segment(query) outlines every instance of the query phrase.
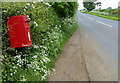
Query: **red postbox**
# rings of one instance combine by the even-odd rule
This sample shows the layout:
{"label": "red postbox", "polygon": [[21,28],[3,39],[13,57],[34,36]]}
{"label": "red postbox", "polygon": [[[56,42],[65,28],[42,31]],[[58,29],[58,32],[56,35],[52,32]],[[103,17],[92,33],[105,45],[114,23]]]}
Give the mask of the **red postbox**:
{"label": "red postbox", "polygon": [[8,27],[8,32],[10,39],[10,44],[12,48],[15,48],[28,47],[32,45],[32,40],[30,31],[30,27],[29,23],[30,21],[26,15],[19,15],[17,16],[13,16],[9,18],[7,23]]}

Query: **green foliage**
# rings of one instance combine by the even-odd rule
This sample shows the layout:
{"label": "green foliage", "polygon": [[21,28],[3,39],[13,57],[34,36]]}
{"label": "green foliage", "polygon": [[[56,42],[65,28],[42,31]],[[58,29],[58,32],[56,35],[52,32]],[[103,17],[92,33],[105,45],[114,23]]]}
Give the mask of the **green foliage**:
{"label": "green foliage", "polygon": [[54,3],[50,3],[56,12],[57,12],[60,17],[69,17],[67,16],[73,17],[76,13],[76,11],[78,7],[78,3],[76,2],[52,2]]}
{"label": "green foliage", "polygon": [[83,2],[83,6],[89,11],[93,11],[91,10],[95,9],[95,3],[93,2]]}
{"label": "green foliage", "polygon": [[112,7],[108,7],[107,9],[112,9]]}
{"label": "green foliage", "polygon": [[97,6],[101,6],[102,3],[100,2],[96,2],[95,5]]}
{"label": "green foliage", "polygon": [[118,17],[120,10],[120,9],[102,9],[100,10],[94,10],[94,13],[97,13],[102,15],[109,16]]}
{"label": "green foliage", "polygon": [[86,13],[98,16],[109,19],[114,20],[118,20],[119,22],[120,18],[119,15],[120,9],[102,9],[98,10],[94,10],[90,12],[84,12],[82,13]]}
{"label": "green foliage", "polygon": [[106,15],[103,15],[95,13],[89,12],[84,12],[90,14],[101,17],[109,19],[114,20],[120,21],[120,18],[118,17]]}
{"label": "green foliage", "polygon": [[[64,44],[66,41],[73,33],[77,28],[74,18],[65,18],[67,19],[62,18],[62,19],[58,17],[58,15],[54,12],[53,8],[45,3],[36,2],[36,3],[31,2],[27,3],[23,2],[3,2],[2,5],[2,32],[3,30],[2,45],[2,77],[3,81],[45,81],[48,76],[49,75],[50,75],[51,68],[53,67],[58,54],[62,51]],[[7,32],[7,21],[11,16],[15,16],[13,15],[27,15],[31,21],[30,21],[33,44],[31,47],[29,47],[25,48],[26,52],[24,55],[19,52],[15,49],[10,47],[9,38]],[[20,57],[22,56],[26,57],[23,59]],[[25,70],[23,66],[24,65],[26,66]]]}

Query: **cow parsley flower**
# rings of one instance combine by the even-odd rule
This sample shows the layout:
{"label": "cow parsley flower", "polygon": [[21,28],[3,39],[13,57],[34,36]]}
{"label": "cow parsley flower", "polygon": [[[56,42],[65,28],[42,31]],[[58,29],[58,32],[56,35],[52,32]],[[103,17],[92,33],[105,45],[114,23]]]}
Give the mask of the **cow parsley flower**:
{"label": "cow parsley flower", "polygon": [[26,11],[26,9],[22,9],[25,11]]}
{"label": "cow parsley flower", "polygon": [[34,20],[33,24],[34,22],[35,26],[39,26],[38,25]]}
{"label": "cow parsley flower", "polygon": [[37,45],[33,45],[33,48],[37,48],[36,49],[40,47]]}
{"label": "cow parsley flower", "polygon": [[50,7],[51,5],[48,3],[43,3],[46,5]]}
{"label": "cow parsley flower", "polygon": [[28,8],[26,7],[25,7],[26,9]]}
{"label": "cow parsley flower", "polygon": [[35,4],[37,2],[32,2]]}
{"label": "cow parsley flower", "polygon": [[36,55],[31,58],[37,58],[37,55]]}
{"label": "cow parsley flower", "polygon": [[25,15],[28,17],[29,19],[29,15]]}
{"label": "cow parsley flower", "polygon": [[25,4],[28,5],[30,5],[30,3]]}
{"label": "cow parsley flower", "polygon": [[13,76],[13,73],[9,74],[12,76]]}
{"label": "cow parsley flower", "polygon": [[28,79],[25,79],[24,75],[21,80],[22,81],[26,81]]}
{"label": "cow parsley flower", "polygon": [[36,7],[32,6],[33,9]]}
{"label": "cow parsley flower", "polygon": [[21,56],[22,55],[17,55],[13,58],[20,58]]}
{"label": "cow parsley flower", "polygon": [[17,11],[17,13],[20,13],[20,11]]}
{"label": "cow parsley flower", "polygon": [[5,10],[3,10],[3,12],[8,12]]}

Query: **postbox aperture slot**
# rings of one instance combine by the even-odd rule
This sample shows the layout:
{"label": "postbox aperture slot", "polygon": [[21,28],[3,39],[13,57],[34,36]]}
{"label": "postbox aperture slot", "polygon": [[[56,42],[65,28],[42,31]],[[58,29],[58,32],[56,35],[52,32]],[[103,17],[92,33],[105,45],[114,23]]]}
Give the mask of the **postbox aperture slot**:
{"label": "postbox aperture slot", "polygon": [[24,22],[31,22],[28,20],[26,21]]}
{"label": "postbox aperture slot", "polygon": [[30,25],[30,21],[29,20],[27,21],[24,22],[29,26]]}

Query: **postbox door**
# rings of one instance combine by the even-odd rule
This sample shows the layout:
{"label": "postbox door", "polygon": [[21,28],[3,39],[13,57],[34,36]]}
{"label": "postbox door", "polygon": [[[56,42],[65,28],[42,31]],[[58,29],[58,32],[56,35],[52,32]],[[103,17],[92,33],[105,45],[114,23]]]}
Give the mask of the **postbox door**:
{"label": "postbox door", "polygon": [[27,20],[25,20],[25,25],[26,29],[25,27],[26,30],[28,42],[31,42],[31,38],[30,27],[29,21],[30,22],[27,18]]}
{"label": "postbox door", "polygon": [[[32,45],[32,39],[30,33],[30,24],[29,26],[30,20],[24,15],[20,15],[18,16],[14,16],[9,19],[8,24],[9,28],[13,27],[12,28],[12,29],[9,30],[9,33],[11,45],[13,48],[24,47],[28,47]],[[10,26],[11,25],[13,26]]]}

